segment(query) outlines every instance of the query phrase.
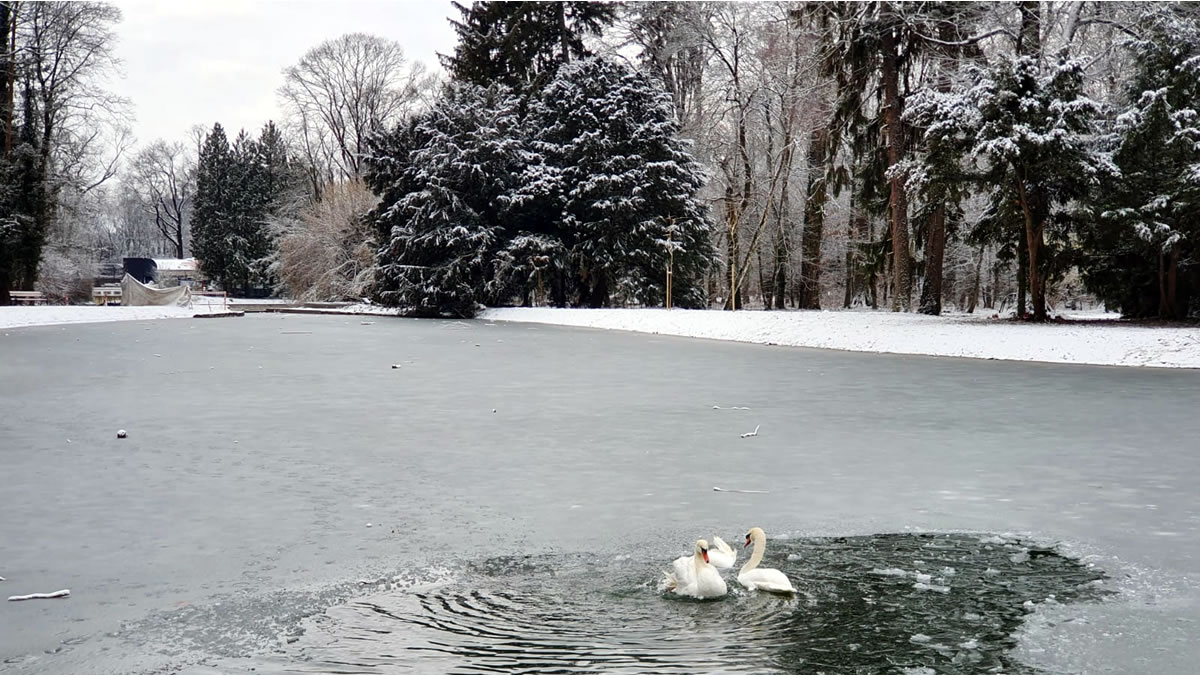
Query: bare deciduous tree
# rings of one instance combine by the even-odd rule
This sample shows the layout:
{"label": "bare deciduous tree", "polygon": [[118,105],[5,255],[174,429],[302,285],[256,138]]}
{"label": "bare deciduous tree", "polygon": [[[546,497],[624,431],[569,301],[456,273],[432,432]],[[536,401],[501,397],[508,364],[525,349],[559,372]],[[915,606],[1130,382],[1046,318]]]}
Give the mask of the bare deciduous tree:
{"label": "bare deciduous tree", "polygon": [[194,188],[193,159],[182,142],[169,143],[163,140],[158,140],[140,151],[134,159],[128,179],[143,209],[151,216],[157,229],[170,244],[176,257],[184,257],[187,240],[187,224]]}
{"label": "bare deciduous tree", "polygon": [[310,166],[310,179],[316,192],[323,183],[340,178],[354,179],[360,176],[361,156],[369,136],[378,129],[391,124],[418,107],[434,80],[420,63],[408,61],[399,43],[367,34],[353,33],[322,43],[305,54],[298,64],[284,70],[285,82],[278,93],[284,107],[292,117],[290,125]]}

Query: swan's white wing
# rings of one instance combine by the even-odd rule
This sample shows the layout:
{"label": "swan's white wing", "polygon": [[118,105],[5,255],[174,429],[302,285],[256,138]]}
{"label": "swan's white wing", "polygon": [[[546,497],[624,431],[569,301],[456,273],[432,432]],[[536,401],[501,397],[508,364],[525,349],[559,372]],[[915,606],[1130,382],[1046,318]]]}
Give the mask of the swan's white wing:
{"label": "swan's white wing", "polygon": [[[719,551],[728,555],[735,556],[736,552],[722,539],[714,534],[712,539],[713,539],[714,544]],[[712,552],[710,548],[710,557]]]}
{"label": "swan's white wing", "polygon": [[699,571],[693,587],[694,593],[694,597],[703,599],[720,597],[725,595],[727,591],[727,586],[725,581],[715,569],[710,565],[705,565]]}
{"label": "swan's white wing", "polygon": [[710,564],[718,569],[727,569],[733,566],[737,557],[737,553],[724,541],[721,538],[713,535],[714,547],[709,549],[709,558]]}
{"label": "swan's white wing", "polygon": [[672,574],[678,586],[685,586],[693,581],[695,577],[695,567],[693,561],[693,556],[682,556],[672,561]]}
{"label": "swan's white wing", "polygon": [[796,593],[795,589],[786,575],[777,569],[767,568],[756,568],[738,576],[738,581],[748,589],[777,593]]}

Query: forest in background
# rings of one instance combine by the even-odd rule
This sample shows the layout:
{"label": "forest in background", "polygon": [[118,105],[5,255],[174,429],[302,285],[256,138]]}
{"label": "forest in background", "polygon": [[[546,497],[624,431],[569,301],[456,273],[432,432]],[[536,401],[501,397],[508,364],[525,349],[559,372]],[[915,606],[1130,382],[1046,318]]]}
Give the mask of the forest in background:
{"label": "forest in background", "polygon": [[480,304],[663,305],[694,307],[807,309],[868,306],[931,313],[982,308],[1037,320],[1095,298],[1131,317],[1185,318],[1200,315],[1200,114],[1200,9],[1195,3],[1069,2],[959,3],[475,3],[456,7],[457,46],[434,75],[386,37],[353,34],[323,42],[280,75],[281,119],[229,141],[220,125],[197,127],[187,140],[156,140],[130,155],[125,103],[105,93],[116,10],[101,3],[8,3],[1,3],[5,39],[4,152],[0,191],[0,304],[10,288],[40,288],[64,296],[81,293],[102,266],[127,255],[198,256],[208,275],[231,290],[265,289],[307,300],[374,298],[418,315],[471,315]]}

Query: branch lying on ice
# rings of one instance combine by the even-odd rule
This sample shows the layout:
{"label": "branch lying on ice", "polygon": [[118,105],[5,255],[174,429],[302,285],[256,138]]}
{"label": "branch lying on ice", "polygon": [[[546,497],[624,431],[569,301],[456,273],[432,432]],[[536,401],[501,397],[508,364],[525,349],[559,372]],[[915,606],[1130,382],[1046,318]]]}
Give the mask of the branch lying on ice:
{"label": "branch lying on ice", "polygon": [[50,593],[36,593],[25,595],[8,596],[8,601],[20,601],[36,599],[49,599],[66,597],[70,595],[70,589],[63,589]]}
{"label": "branch lying on ice", "polygon": [[714,405],[711,409],[720,410],[750,410],[750,407],[741,406],[725,407]]}
{"label": "branch lying on ice", "polygon": [[714,486],[712,491],[725,492],[737,493],[754,494],[766,494],[770,492],[763,490],[749,490],[729,489],[725,489],[718,487]]}
{"label": "branch lying on ice", "polygon": [[761,425],[757,425],[754,431],[741,434],[740,438],[745,438],[757,436]]}

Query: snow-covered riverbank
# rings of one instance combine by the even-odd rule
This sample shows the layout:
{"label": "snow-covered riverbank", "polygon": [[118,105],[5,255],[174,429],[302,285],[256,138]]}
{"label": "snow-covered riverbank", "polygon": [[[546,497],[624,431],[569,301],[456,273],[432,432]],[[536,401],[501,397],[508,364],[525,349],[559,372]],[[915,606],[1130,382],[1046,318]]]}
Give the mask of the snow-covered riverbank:
{"label": "snow-covered riverbank", "polygon": [[118,321],[175,318],[190,318],[196,314],[209,311],[207,307],[192,308],[169,306],[76,306],[46,305],[44,306],[16,306],[0,307],[0,329],[15,328],[29,326]]}
{"label": "snow-covered riverbank", "polygon": [[[1200,368],[1200,327],[1153,327],[1106,320],[1038,325],[986,318],[982,315],[925,316],[918,314],[865,311],[743,311],[737,312],[646,309],[603,309],[502,308],[486,310],[480,317],[488,321],[511,321],[609,329],[757,343],[857,351],[1103,365]],[[1068,318],[1086,319],[1111,318],[1116,316],[1091,314]]]}

